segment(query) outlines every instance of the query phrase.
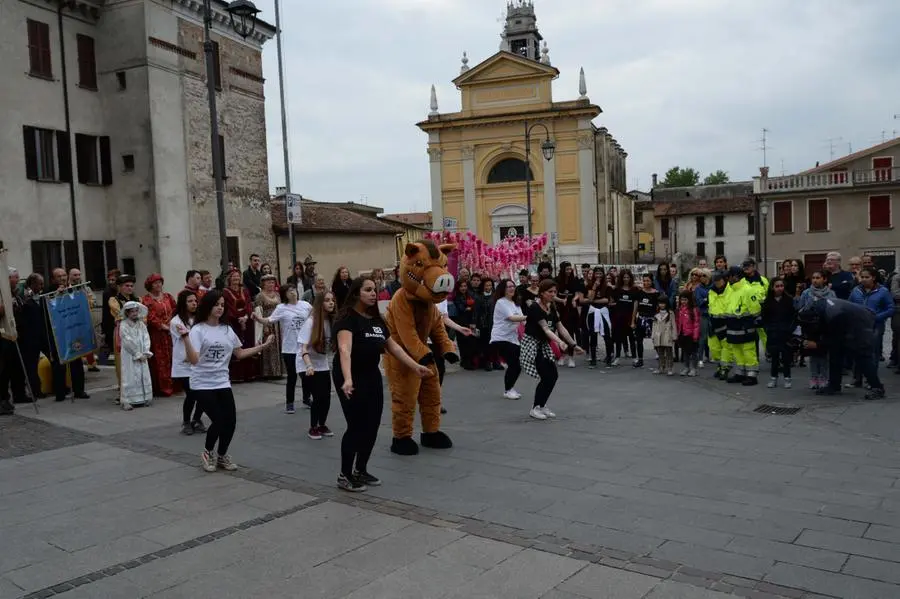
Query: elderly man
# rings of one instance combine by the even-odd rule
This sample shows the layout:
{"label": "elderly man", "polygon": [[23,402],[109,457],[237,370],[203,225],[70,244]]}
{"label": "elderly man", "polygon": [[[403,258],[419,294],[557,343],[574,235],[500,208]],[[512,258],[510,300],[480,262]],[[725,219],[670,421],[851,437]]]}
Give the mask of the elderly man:
{"label": "elderly man", "polygon": [[852,272],[844,271],[841,267],[842,257],[840,253],[836,252],[828,252],[824,265],[824,269],[828,274],[828,284],[834,292],[838,299],[848,300],[851,292],[856,285],[856,281]]}
{"label": "elderly man", "polygon": [[[89,399],[90,397],[85,391],[85,378],[84,367],[81,359],[77,359],[67,363],[61,362],[55,340],[48,334],[43,350],[50,360],[52,368],[53,386],[56,402],[65,401],[68,391],[66,385],[67,366],[71,377],[75,399]],[[57,268],[52,271],[53,284],[58,290],[62,290],[71,284],[66,270]],[[80,280],[80,271],[76,271]]]}
{"label": "elderly man", "polygon": [[[26,403],[28,399],[25,390],[25,373],[22,367],[22,362],[16,342],[0,338],[0,416],[14,414],[14,403]],[[7,316],[15,322],[17,329],[21,328],[21,299],[17,292],[19,273],[15,268],[9,268],[9,286],[14,314],[5,315],[4,306],[0,302],[0,317]],[[10,389],[12,393],[12,402],[10,402]]]}

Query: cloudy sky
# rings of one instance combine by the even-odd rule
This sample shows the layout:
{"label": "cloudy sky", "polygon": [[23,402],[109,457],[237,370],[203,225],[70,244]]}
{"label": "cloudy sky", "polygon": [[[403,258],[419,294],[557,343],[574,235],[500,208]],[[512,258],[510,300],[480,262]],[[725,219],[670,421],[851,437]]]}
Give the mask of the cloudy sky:
{"label": "cloudy sky", "polygon": [[[535,0],[539,27],[550,47],[551,62],[562,71],[554,86],[554,100],[576,99],[579,67],[585,68],[590,99],[605,111],[594,123],[607,127],[628,153],[628,187],[649,188],[651,173],[663,173],[672,165],[693,166],[704,174],[722,168],[735,180],[751,178],[762,163],[762,128],[768,128],[768,162],[774,173],[798,171],[828,160],[833,147],[835,158],[900,134],[900,82],[896,67],[900,46],[895,30],[900,22],[900,0]],[[282,8],[293,190],[321,202],[362,201],[396,212],[430,210],[426,136],[413,125],[427,116],[430,85],[436,84],[441,112],[459,110],[459,94],[450,81],[459,74],[461,52],[468,51],[471,67],[497,51],[506,0],[335,0],[327,2],[285,1]],[[275,41],[266,46],[264,68],[267,79],[270,181],[273,188],[284,184]],[[256,0],[264,18],[274,24],[274,0]]]}

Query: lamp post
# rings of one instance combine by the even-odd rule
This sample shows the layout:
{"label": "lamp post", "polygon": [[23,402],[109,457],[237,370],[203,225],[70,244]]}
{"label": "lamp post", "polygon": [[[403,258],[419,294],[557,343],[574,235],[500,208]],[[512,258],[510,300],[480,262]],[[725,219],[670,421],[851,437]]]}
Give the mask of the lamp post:
{"label": "lamp post", "polygon": [[[219,131],[216,98],[217,70],[216,72],[215,47],[211,38],[211,31],[213,20],[212,0],[204,0],[204,49],[206,65],[212,155],[221,258],[221,272],[225,272],[229,259],[228,254],[224,197],[224,179],[222,149],[219,143]],[[256,15],[260,12],[250,0],[234,0],[225,8],[229,15],[232,29],[239,35],[245,39],[255,31]]]}
{"label": "lamp post", "polygon": [[759,207],[762,223],[761,229],[760,241],[761,257],[763,264],[763,274],[768,275],[767,252],[767,218],[769,209],[769,205],[768,201],[764,200],[760,202]]}
{"label": "lamp post", "polygon": [[549,129],[542,123],[535,123],[530,125],[526,120],[525,127],[525,161],[524,163],[526,184],[527,234],[530,241],[532,234],[532,216],[531,193],[531,176],[530,161],[531,131],[538,126],[544,129],[546,136],[545,140],[541,145],[542,154],[547,161],[552,160],[554,156],[556,147],[555,143],[550,140]]}

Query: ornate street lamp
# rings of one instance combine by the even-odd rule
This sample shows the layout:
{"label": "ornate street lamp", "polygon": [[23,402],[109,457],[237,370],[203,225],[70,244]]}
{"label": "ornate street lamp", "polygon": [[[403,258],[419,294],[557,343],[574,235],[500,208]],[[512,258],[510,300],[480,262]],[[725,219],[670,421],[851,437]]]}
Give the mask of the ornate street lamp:
{"label": "ornate street lamp", "polygon": [[527,235],[529,239],[532,237],[532,215],[531,192],[531,175],[530,162],[531,140],[531,132],[534,128],[539,127],[543,128],[546,136],[545,140],[541,145],[542,154],[547,161],[552,160],[554,156],[556,147],[555,143],[550,139],[549,130],[543,123],[535,123],[530,125],[527,121],[525,124],[525,164],[527,224]]}
{"label": "ornate street lamp", "polygon": [[251,0],[235,0],[230,3],[226,9],[230,16],[232,29],[242,37],[246,38],[254,33],[256,25],[256,16],[260,11]]}

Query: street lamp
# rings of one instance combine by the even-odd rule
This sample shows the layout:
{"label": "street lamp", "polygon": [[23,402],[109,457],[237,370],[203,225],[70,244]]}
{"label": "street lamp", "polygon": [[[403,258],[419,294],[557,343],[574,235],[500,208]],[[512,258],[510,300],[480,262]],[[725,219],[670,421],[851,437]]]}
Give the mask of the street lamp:
{"label": "street lamp", "polygon": [[759,205],[760,212],[762,219],[762,223],[760,241],[761,256],[763,264],[763,274],[768,274],[767,259],[767,218],[769,210],[769,202],[765,200],[762,200]]}
{"label": "street lamp", "polygon": [[[219,143],[219,132],[216,99],[217,74],[216,70],[215,47],[211,38],[211,31],[213,20],[212,0],[204,0],[204,49],[206,65],[212,155],[221,257],[221,272],[225,272],[229,259],[228,254],[224,200],[224,181],[223,162],[221,154],[222,149]],[[232,29],[243,38],[248,38],[256,29],[256,15],[260,12],[250,0],[234,0],[225,9],[230,15]]]}
{"label": "street lamp", "polygon": [[525,161],[524,163],[526,184],[527,220],[527,235],[529,239],[532,237],[532,220],[531,187],[530,152],[531,144],[531,132],[534,128],[539,127],[543,128],[546,136],[545,140],[541,145],[542,154],[547,161],[552,160],[554,156],[556,147],[555,143],[550,139],[549,130],[543,123],[535,123],[530,125],[527,121],[525,124]]}

